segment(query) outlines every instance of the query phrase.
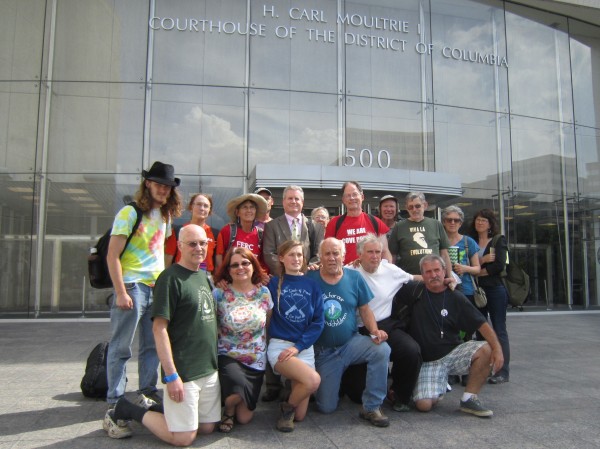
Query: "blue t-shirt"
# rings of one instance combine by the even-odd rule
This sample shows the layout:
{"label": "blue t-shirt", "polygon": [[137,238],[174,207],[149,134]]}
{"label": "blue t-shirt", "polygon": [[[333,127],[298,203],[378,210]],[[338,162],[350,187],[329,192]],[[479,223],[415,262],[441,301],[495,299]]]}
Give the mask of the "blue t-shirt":
{"label": "blue t-shirt", "polygon": [[322,280],[319,271],[308,271],[307,276],[316,280],[322,290],[325,324],[323,331],[316,343],[321,346],[328,347],[341,346],[348,342],[358,330],[356,316],[358,307],[368,304],[374,296],[367,283],[358,271],[349,269],[343,267],[343,277],[337,284],[333,285],[327,283]]}
{"label": "blue t-shirt", "polygon": [[[458,254],[458,264],[470,266],[470,259],[479,251],[479,247],[476,241],[470,237],[464,235],[459,242],[455,246],[459,247]],[[472,296],[474,293],[474,289],[472,279],[469,274],[464,274],[460,276],[462,283],[462,291],[464,295]],[[468,247],[468,255],[465,246],[465,237],[468,241],[467,245]]]}
{"label": "blue t-shirt", "polygon": [[321,289],[315,280],[304,276],[291,276],[286,274],[283,278],[280,294],[278,298],[279,277],[273,277],[267,286],[270,292],[274,305],[269,327],[269,337],[276,338],[292,342],[299,352],[312,346],[321,334],[324,326],[324,319],[322,295]]}

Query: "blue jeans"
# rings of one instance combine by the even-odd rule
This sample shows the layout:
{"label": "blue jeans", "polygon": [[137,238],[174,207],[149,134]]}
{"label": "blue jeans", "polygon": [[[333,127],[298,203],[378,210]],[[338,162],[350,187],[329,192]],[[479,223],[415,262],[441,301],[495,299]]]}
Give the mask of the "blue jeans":
{"label": "blue jeans", "polygon": [[362,396],[363,407],[367,411],[372,411],[378,409],[384,401],[387,391],[388,364],[391,350],[387,343],[375,344],[370,337],[364,336],[357,333],[345,345],[329,348],[314,345],[316,370],[321,375],[321,383],[316,393],[316,403],[319,410],[324,413],[332,413],[337,407],[339,400],[339,393],[342,376],[348,366],[363,363],[367,363],[366,387]]}
{"label": "blue jeans", "polygon": [[139,392],[146,394],[157,391],[156,385],[158,378],[158,366],[159,362],[153,337],[151,316],[152,308],[152,288],[144,284],[138,283],[126,283],[127,292],[133,301],[133,310],[123,310],[116,307],[116,301],[114,301],[111,310],[111,330],[112,334],[107,355],[107,370],[108,384],[107,403],[114,404],[125,394],[127,380],[126,375],[126,364],[132,355],[132,344],[136,330],[139,324],[139,351],[138,356]]}
{"label": "blue jeans", "polygon": [[[495,375],[501,375],[508,378],[509,374],[510,350],[509,341],[506,324],[506,318],[508,303],[508,295],[503,285],[488,287],[483,287],[486,293],[487,301],[486,309],[490,317],[491,324],[497,336],[503,351],[504,363],[502,369]],[[484,308],[483,313],[487,312]]]}

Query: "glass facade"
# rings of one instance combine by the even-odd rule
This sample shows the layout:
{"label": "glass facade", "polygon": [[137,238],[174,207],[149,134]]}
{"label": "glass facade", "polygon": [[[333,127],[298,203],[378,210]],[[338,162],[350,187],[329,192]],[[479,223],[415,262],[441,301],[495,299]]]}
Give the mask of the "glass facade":
{"label": "glass facade", "polygon": [[[463,196],[436,199],[435,206],[460,205],[469,219],[484,206],[497,210],[515,258],[531,276],[533,295],[527,305],[599,306],[600,287],[600,111],[600,27],[570,17],[498,0],[306,0],[241,1],[237,0],[1,0],[0,7],[0,253],[0,315],[52,316],[62,313],[106,312],[108,292],[88,288],[86,258],[90,245],[111,225],[115,212],[136,192],[141,171],[157,159],[175,165],[184,197],[200,190],[214,195],[215,210],[210,223],[218,229],[226,222],[225,202],[252,187],[252,172],[258,164],[348,167],[353,179],[376,169],[390,191],[367,192],[369,206],[377,206],[377,195],[395,192],[394,179],[385,178],[388,168],[460,175]],[[314,188],[306,186],[306,211],[323,201]],[[339,198],[330,197],[329,208],[339,207]]]}

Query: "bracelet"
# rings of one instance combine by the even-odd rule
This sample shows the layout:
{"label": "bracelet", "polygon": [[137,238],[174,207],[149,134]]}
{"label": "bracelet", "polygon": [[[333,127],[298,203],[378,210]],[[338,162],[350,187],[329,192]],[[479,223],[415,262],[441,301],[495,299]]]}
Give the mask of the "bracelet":
{"label": "bracelet", "polygon": [[165,383],[169,383],[174,381],[179,378],[179,376],[177,372],[174,373],[168,376],[165,376],[163,379]]}

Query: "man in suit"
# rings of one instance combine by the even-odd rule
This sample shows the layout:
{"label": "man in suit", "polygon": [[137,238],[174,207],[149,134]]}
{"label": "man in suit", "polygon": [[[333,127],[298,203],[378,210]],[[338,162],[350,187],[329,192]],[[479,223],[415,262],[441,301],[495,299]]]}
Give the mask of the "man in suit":
{"label": "man in suit", "polygon": [[288,240],[293,239],[300,241],[303,246],[303,253],[308,263],[318,263],[319,245],[323,238],[324,230],[322,226],[307,219],[302,212],[304,200],[303,188],[291,184],[283,190],[283,202],[284,214],[266,223],[263,240],[263,257],[272,274],[279,275],[280,263],[277,253],[279,245]]}
{"label": "man in suit", "polygon": [[[319,245],[323,239],[324,229],[320,224],[308,220],[302,213],[304,198],[303,190],[300,186],[290,185],[283,190],[283,201],[284,215],[271,220],[265,224],[263,240],[263,257],[270,270],[271,275],[280,275],[280,261],[277,253],[279,245],[288,240],[293,239],[301,242],[304,256],[309,263],[319,263]],[[281,381],[278,375],[274,374],[271,367],[267,365],[266,372],[266,390],[262,397],[263,401],[268,402],[280,398],[282,389]]]}

